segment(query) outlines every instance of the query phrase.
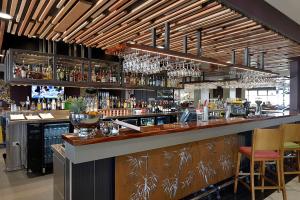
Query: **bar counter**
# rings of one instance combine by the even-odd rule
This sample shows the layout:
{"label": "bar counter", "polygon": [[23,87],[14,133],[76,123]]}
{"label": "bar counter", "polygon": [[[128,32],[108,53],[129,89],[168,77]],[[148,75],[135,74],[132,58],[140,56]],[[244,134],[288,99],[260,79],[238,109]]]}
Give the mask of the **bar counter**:
{"label": "bar counter", "polygon": [[154,126],[143,132],[138,132],[126,130],[120,132],[119,136],[110,137],[98,136],[91,138],[79,138],[71,134],[62,135],[65,142],[65,199],[70,200],[84,199],[89,200],[100,199],[104,200],[153,199],[181,199],[202,189],[230,178],[234,175],[237,153],[239,145],[245,145],[245,137],[249,137],[253,129],[272,127],[287,123],[293,123],[300,122],[300,115],[279,116],[278,115],[250,118],[237,118],[213,120],[199,123],[173,124]]}
{"label": "bar counter", "polygon": [[64,134],[63,138],[66,142],[66,153],[68,158],[74,163],[78,163],[117,156],[154,149],[181,144],[223,136],[229,135],[252,130],[256,128],[262,128],[280,125],[284,122],[289,123],[300,121],[300,115],[289,115],[283,116],[279,114],[273,114],[273,115],[262,117],[244,118],[240,117],[236,118],[210,120],[207,122],[196,123],[196,122],[181,124],[182,123],[160,125],[149,127],[143,132],[139,132],[131,130],[122,131],[121,130],[119,136],[105,137],[98,134],[94,137],[88,138],[82,138],[75,136],[72,134]]}

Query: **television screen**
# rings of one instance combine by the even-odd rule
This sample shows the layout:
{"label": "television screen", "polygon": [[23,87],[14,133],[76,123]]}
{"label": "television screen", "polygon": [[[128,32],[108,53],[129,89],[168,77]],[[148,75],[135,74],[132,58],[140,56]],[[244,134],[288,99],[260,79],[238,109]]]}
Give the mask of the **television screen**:
{"label": "television screen", "polygon": [[44,98],[49,98],[51,99],[58,98],[58,96],[64,97],[64,87],[57,86],[41,86],[33,85],[32,87],[32,91],[31,96],[33,99]]}

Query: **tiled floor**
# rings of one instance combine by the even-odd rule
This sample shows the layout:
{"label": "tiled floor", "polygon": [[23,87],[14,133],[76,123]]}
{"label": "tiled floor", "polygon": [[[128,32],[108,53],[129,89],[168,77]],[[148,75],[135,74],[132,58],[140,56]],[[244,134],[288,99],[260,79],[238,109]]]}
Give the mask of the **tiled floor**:
{"label": "tiled floor", "polygon": [[3,149],[0,149],[0,200],[53,200],[53,176],[49,175],[32,178],[28,178],[25,171],[18,171],[6,173],[5,170],[5,164],[2,158]]}
{"label": "tiled floor", "polygon": [[[290,200],[299,200],[300,198],[300,183],[298,182],[298,178],[295,178],[286,185],[287,195],[287,199]],[[276,192],[267,198],[265,199],[268,200],[281,200],[282,198],[282,194],[277,192]]]}
{"label": "tiled floor", "polygon": [[[6,173],[4,169],[5,169],[5,165],[2,156],[4,149],[0,149],[0,200],[53,200],[53,176],[49,175],[32,178],[28,178],[25,171],[18,171]],[[221,200],[250,200],[250,195],[249,191],[244,188],[240,185],[238,195],[234,196],[231,185],[225,190],[221,192]],[[287,189],[288,200],[300,200],[300,184],[298,181],[298,177],[288,183],[286,187]],[[282,194],[275,192],[270,196],[264,200],[282,200]],[[258,200],[264,199],[262,194],[260,192],[256,195]],[[267,192],[264,196],[268,196]],[[216,199],[213,196],[212,199]]]}

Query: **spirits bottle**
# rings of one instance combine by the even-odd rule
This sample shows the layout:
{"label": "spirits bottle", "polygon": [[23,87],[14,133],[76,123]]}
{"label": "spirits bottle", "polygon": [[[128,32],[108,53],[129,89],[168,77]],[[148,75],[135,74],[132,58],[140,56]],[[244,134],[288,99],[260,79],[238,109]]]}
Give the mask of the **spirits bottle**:
{"label": "spirits bottle", "polygon": [[97,81],[96,78],[95,70],[92,70],[91,79],[92,82],[96,82]]}
{"label": "spirits bottle", "polygon": [[43,98],[42,103],[42,110],[47,110],[47,106],[45,98]]}
{"label": "spirits bottle", "polygon": [[65,108],[65,102],[64,98],[62,98],[61,105],[61,109],[64,110]]}
{"label": "spirits bottle", "polygon": [[27,99],[25,105],[26,105],[26,109],[29,110],[30,110],[30,104],[31,106],[29,96],[27,96]]}
{"label": "spirits bottle", "polygon": [[38,99],[37,105],[37,109],[38,111],[42,110],[42,105],[40,99]]}
{"label": "spirits bottle", "polygon": [[56,110],[56,103],[55,99],[52,99],[51,106],[51,110]]}
{"label": "spirits bottle", "polygon": [[32,111],[36,110],[36,106],[34,101],[32,101],[30,106],[30,110],[32,110]]}
{"label": "spirits bottle", "polygon": [[47,110],[51,110],[51,104],[49,99],[47,99]]}
{"label": "spirits bottle", "polygon": [[60,110],[61,108],[61,104],[60,97],[58,97],[56,105],[57,110]]}

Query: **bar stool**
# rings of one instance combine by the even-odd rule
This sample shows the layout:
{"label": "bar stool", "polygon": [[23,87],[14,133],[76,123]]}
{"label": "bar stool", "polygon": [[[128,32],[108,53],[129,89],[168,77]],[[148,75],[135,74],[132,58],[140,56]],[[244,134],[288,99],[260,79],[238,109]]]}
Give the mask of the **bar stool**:
{"label": "bar stool", "polygon": [[298,180],[300,183],[300,124],[283,124],[285,125],[281,125],[280,128],[283,134],[284,140],[283,150],[283,154],[287,151],[293,151],[297,153],[297,161],[298,171],[285,171],[284,174],[297,174],[298,176]]}
{"label": "bar stool", "polygon": [[[237,191],[238,180],[251,191],[252,200],[255,200],[255,190],[261,190],[262,192],[266,189],[271,189],[282,190],[283,198],[285,200],[287,199],[286,194],[284,179],[283,168],[283,155],[282,151],[283,141],[283,135],[279,129],[255,129],[252,138],[252,147],[240,147],[238,155],[235,178],[234,185],[234,193],[238,192]],[[240,171],[240,163],[242,155],[246,156],[250,161],[250,186],[243,181],[244,180],[239,180]],[[276,184],[265,176],[265,161],[275,161],[276,165],[277,177],[278,182]],[[261,186],[254,186],[254,175],[261,175]],[[260,173],[255,173],[254,168],[255,162],[260,162],[261,166],[261,170]],[[273,186],[265,186],[263,182],[266,180],[274,184]],[[246,173],[242,175],[249,175],[249,173]]]}

